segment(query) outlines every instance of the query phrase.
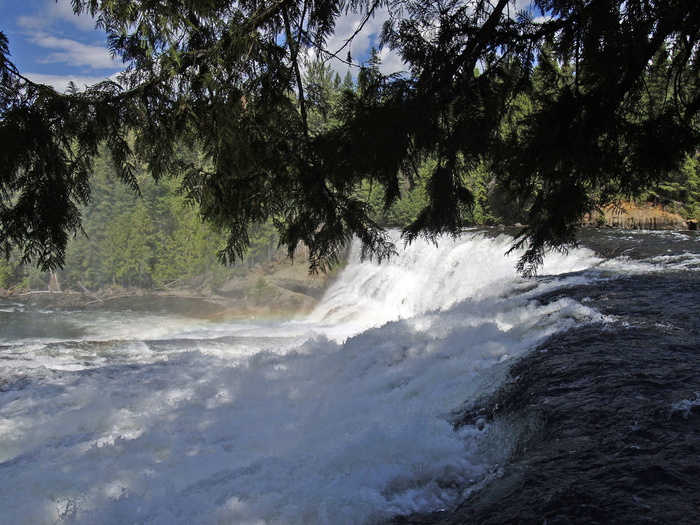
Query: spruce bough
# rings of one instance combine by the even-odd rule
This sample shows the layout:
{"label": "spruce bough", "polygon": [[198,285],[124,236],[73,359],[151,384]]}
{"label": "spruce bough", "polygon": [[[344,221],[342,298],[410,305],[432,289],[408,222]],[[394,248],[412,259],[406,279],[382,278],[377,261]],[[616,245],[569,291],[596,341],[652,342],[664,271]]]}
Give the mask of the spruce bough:
{"label": "spruce bough", "polygon": [[[11,63],[8,39],[0,32],[0,248],[5,256],[16,250],[45,270],[63,265],[68,238],[81,231],[81,209],[91,201],[91,165],[100,148],[106,148],[121,181],[137,190],[136,167],[145,165],[154,178],[181,176],[181,191],[205,219],[226,233],[227,242],[219,257],[226,263],[244,257],[250,225],[272,220],[291,256],[302,242],[308,248],[312,271],[327,266],[351,236],[360,238],[365,254],[385,258],[394,250],[384,231],[371,220],[368,207],[356,190],[365,181],[381,189],[387,208],[401,196],[400,182],[415,175],[418,166],[430,166],[425,185],[427,204],[404,230],[405,240],[460,232],[476,199],[465,182],[474,171],[488,168],[498,186],[527,211],[527,224],[513,246],[524,249],[517,267],[527,274],[537,269],[547,249],[563,249],[575,243],[577,222],[595,204],[638,193],[658,183],[700,150],[699,3],[682,0],[533,0],[533,11],[515,12],[515,3],[508,0],[279,0],[231,2],[204,0],[145,2],[122,0],[72,0],[76,14],[89,13],[107,33],[110,50],[124,61],[125,69],[118,82],[107,81],[63,94],[29,80]],[[338,19],[351,10],[366,18],[389,12],[381,37],[406,63],[406,72],[386,78],[370,65],[358,73],[359,90],[342,94],[331,120],[318,125],[316,93],[306,91],[304,60],[311,52],[326,60],[336,51],[326,47]],[[200,152],[204,162],[191,162],[193,149]]]}

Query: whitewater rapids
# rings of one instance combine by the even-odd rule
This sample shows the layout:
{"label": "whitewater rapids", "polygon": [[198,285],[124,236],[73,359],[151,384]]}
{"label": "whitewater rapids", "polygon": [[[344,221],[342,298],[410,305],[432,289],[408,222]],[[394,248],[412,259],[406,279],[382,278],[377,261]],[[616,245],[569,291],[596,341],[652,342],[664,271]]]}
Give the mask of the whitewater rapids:
{"label": "whitewater rapids", "polygon": [[517,254],[506,258],[512,237],[472,232],[457,240],[444,239],[438,247],[418,241],[387,263],[360,262],[356,251],[314,312],[302,322],[211,322],[165,311],[148,313],[131,310],[43,310],[5,300],[0,307],[0,524],[377,524],[396,516],[447,508],[459,501],[506,458],[508,445],[484,439],[490,424],[454,426],[453,414],[501,384],[512,361],[552,335],[586,323],[606,323],[608,318],[582,301],[564,296],[544,303],[536,300],[541,294],[630,271],[645,271],[644,264],[621,259],[604,261],[586,248],[549,256],[538,280],[525,280],[514,271]]}

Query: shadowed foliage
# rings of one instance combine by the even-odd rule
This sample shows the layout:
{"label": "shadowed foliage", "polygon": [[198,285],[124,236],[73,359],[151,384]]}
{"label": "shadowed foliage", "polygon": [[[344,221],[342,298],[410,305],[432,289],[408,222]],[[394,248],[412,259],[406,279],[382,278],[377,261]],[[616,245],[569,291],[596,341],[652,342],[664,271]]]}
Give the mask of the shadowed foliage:
{"label": "shadowed foliage", "polygon": [[[487,165],[499,187],[527,211],[528,223],[514,246],[525,249],[518,266],[525,274],[536,270],[546,250],[575,244],[577,223],[593,205],[653,188],[698,152],[700,3],[677,0],[534,0],[532,11],[518,12],[509,0],[282,0],[137,2],[133,0],[72,0],[75,13],[90,13],[107,32],[110,50],[124,60],[125,69],[118,82],[106,81],[81,91],[58,92],[28,80],[11,64],[7,38],[0,33],[0,145],[0,247],[7,256],[15,248],[45,269],[63,265],[68,238],[81,229],[81,208],[92,198],[89,177],[94,156],[104,144],[121,180],[137,189],[135,166],[145,166],[155,179],[179,175],[183,193],[207,221],[226,233],[227,245],[219,254],[225,263],[244,256],[250,225],[272,220],[291,256],[302,242],[309,250],[312,270],[325,268],[352,235],[361,239],[366,254],[384,258],[394,251],[383,230],[370,218],[369,206],[356,191],[367,180],[383,190],[387,209],[401,196],[400,184],[421,166],[430,166],[425,183],[426,206],[405,229],[405,239],[459,233],[476,201],[466,180]],[[404,58],[406,72],[386,77],[371,62],[358,73],[358,91],[345,90],[331,122],[318,125],[318,93],[305,79],[304,58],[313,51],[326,60],[334,51],[325,47],[339,17],[352,10],[370,18],[380,11],[388,14],[381,41]],[[201,150],[204,162],[191,163],[181,150]]]}

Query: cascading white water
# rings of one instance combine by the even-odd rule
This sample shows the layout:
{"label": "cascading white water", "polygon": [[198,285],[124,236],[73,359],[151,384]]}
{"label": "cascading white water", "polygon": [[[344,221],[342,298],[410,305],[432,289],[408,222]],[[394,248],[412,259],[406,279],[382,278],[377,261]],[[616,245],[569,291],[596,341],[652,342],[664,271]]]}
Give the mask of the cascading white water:
{"label": "cascading white water", "polygon": [[[594,311],[566,298],[543,305],[532,300],[538,288],[557,286],[554,280],[527,281],[514,274],[514,257],[504,258],[509,239],[475,234],[434,246],[418,242],[384,265],[352,259],[312,316],[304,322],[277,324],[200,323],[183,319],[121,312],[97,323],[88,311],[76,317],[53,311],[71,326],[70,337],[22,337],[4,342],[0,352],[0,486],[1,522],[16,524],[93,523],[204,524],[215,523],[344,524],[375,523],[395,515],[446,507],[460,497],[462,491],[492,468],[479,446],[483,429],[467,427],[455,432],[449,414],[503,375],[501,362],[532,347],[548,335],[574,323],[600,318]],[[598,262],[589,251],[550,258],[544,271],[553,274],[579,270]],[[18,323],[30,313],[10,305],[8,314]],[[153,323],[159,323],[161,332],[153,339]]]}
{"label": "cascading white water", "polygon": [[[463,300],[506,293],[522,284],[515,270],[518,255],[506,256],[513,240],[509,235],[488,236],[478,232],[471,232],[457,239],[443,238],[438,245],[421,241],[403,247],[399,256],[387,263],[361,262],[359,246],[351,251],[347,267],[310,317],[313,321],[357,324],[363,327],[378,326],[388,321],[411,317],[424,312],[446,309]],[[589,250],[577,250],[569,256],[551,253],[541,271],[545,274],[560,274],[579,271],[599,262]],[[396,231],[392,240],[400,247],[402,242]]]}

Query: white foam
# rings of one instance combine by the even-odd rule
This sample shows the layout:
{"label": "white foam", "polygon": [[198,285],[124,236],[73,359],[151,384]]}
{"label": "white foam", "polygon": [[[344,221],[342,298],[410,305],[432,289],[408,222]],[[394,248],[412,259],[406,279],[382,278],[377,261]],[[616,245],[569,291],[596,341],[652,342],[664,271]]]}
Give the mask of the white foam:
{"label": "white foam", "polygon": [[[463,300],[484,295],[498,296],[528,284],[516,271],[515,267],[519,254],[505,255],[512,243],[512,237],[505,235],[490,237],[478,232],[466,233],[459,239],[443,238],[437,246],[420,240],[402,249],[400,257],[387,264],[367,260],[361,263],[359,245],[352,251],[347,268],[325,295],[321,303],[310,316],[310,320],[318,322],[346,323],[358,331],[371,326],[379,326],[387,321],[411,317],[424,312],[448,308]],[[553,252],[546,257],[540,273],[556,275],[584,270],[601,262],[589,249],[573,249],[568,254]],[[393,240],[398,246],[402,243],[395,231]]]}
{"label": "white foam", "polygon": [[[550,334],[581,322],[601,319],[598,313],[566,297],[543,305],[533,300],[537,293],[582,278],[579,273],[527,282],[513,272],[514,258],[503,258],[509,239],[474,236],[438,248],[416,244],[407,251],[408,262],[401,258],[383,266],[353,259],[312,318],[303,323],[263,324],[196,326],[177,331],[168,326],[164,333],[185,335],[177,339],[149,340],[153,317],[140,314],[139,325],[129,323],[128,316],[102,318],[101,337],[134,326],[129,336],[113,340],[37,347],[22,354],[23,365],[4,377],[4,391],[0,392],[0,498],[3,520],[14,524],[111,523],[185,524],[234,523],[305,524],[376,523],[392,516],[447,507],[492,467],[479,449],[483,430],[468,426],[456,431],[450,423],[451,412],[501,377],[506,367],[494,366],[526,351]],[[588,251],[579,251],[547,261],[550,273],[575,272],[597,262]]]}

